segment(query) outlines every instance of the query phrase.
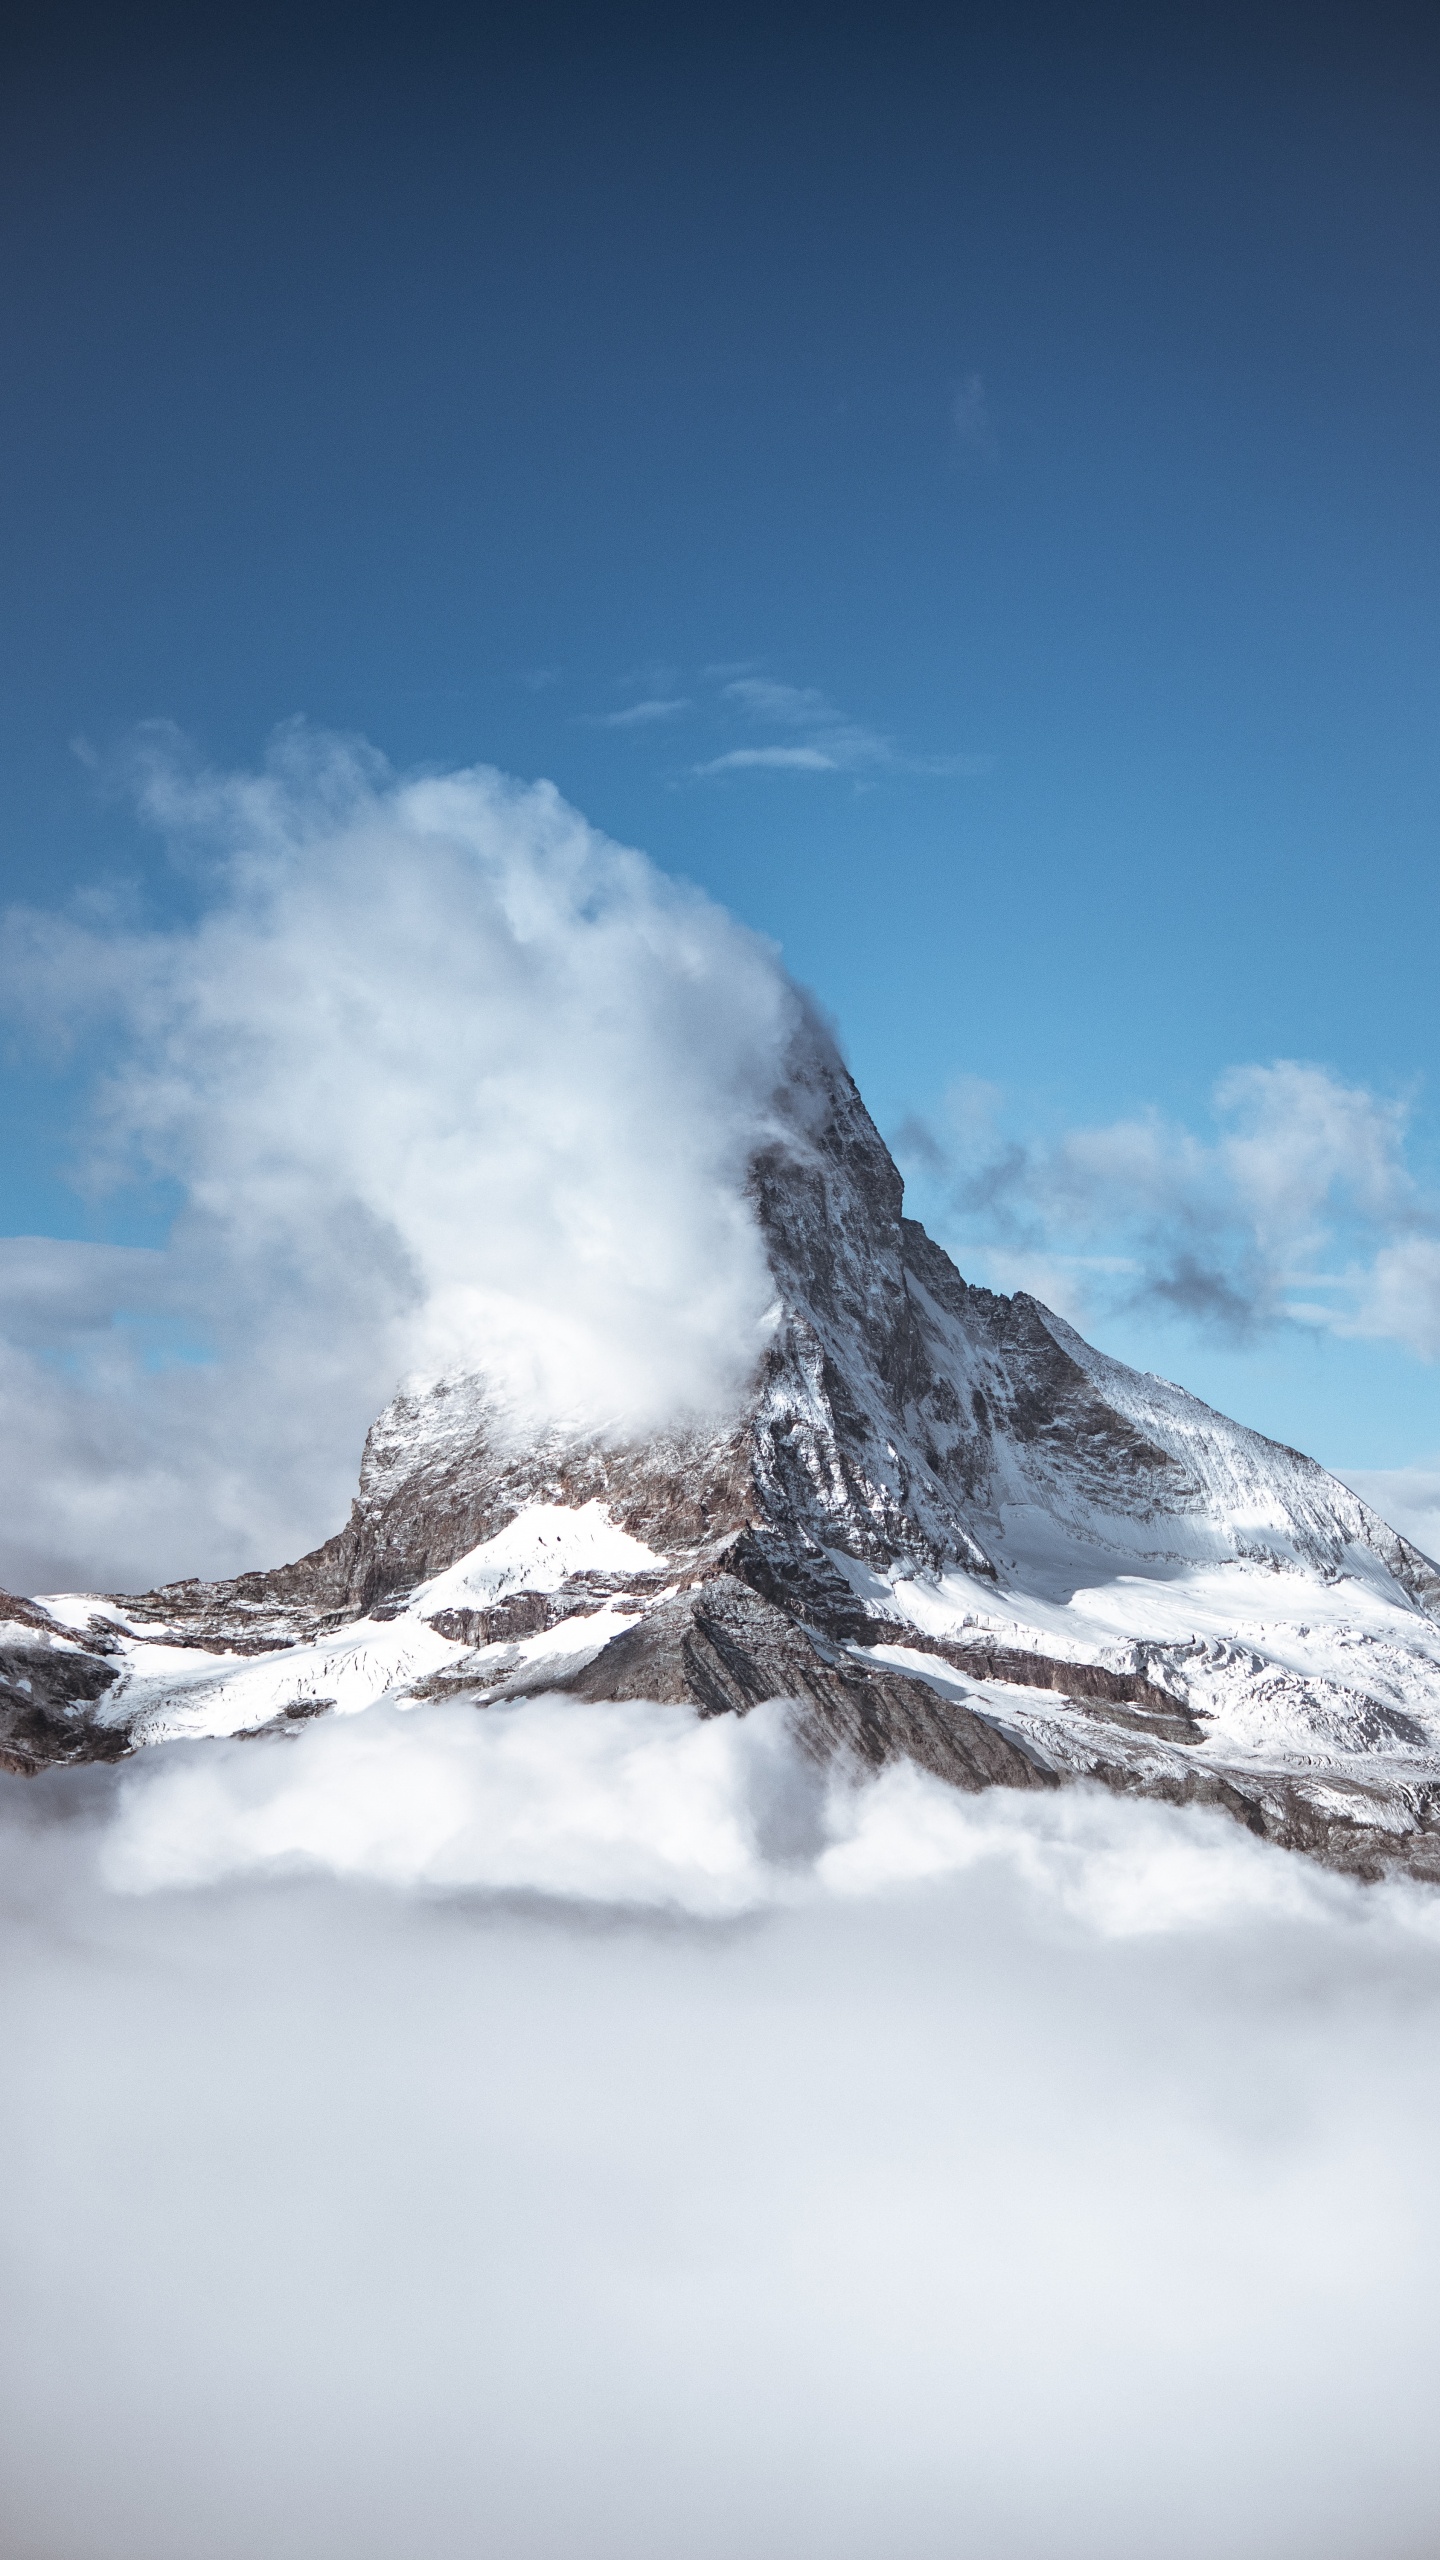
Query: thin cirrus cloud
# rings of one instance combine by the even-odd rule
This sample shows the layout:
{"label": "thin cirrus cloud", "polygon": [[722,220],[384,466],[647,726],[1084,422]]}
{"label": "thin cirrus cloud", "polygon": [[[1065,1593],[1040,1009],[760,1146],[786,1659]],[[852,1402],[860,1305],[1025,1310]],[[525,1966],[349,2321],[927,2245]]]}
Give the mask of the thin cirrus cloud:
{"label": "thin cirrus cloud", "polygon": [[733,732],[737,724],[748,734],[689,764],[691,778],[712,779],[734,774],[853,775],[882,772],[942,777],[984,774],[992,768],[992,757],[972,754],[917,755],[904,750],[888,734],[841,711],[819,687],[790,684],[735,663],[706,669],[699,695],[654,690],[615,710],[582,715],[586,727],[624,733],[646,733],[690,716]]}
{"label": "thin cirrus cloud", "polygon": [[698,775],[707,776],[748,769],[785,771],[832,772],[843,769],[837,756],[815,745],[789,746],[771,745],[735,749],[694,768]]}
{"label": "thin cirrus cloud", "polygon": [[1004,1135],[1002,1095],[976,1079],[955,1086],[937,1123],[911,1118],[896,1143],[934,1196],[958,1246],[1000,1286],[1029,1288],[1080,1322],[1148,1306],[1236,1342],[1283,1323],[1352,1338],[1391,1341],[1426,1362],[1440,1358],[1440,1200],[1422,1185],[1407,1160],[1410,1104],[1342,1081],[1314,1062],[1285,1060],[1235,1067],[1219,1080],[1212,1096],[1213,1134],[1202,1134],[1154,1112],[1036,1142]]}
{"label": "thin cirrus cloud", "polygon": [[678,718],[693,707],[689,697],[679,696],[671,698],[653,697],[640,700],[613,712],[590,716],[590,725],[619,730],[646,728]]}
{"label": "thin cirrus cloud", "polygon": [[990,770],[990,758],[970,755],[915,756],[900,749],[889,736],[844,714],[817,688],[790,685],[762,675],[747,673],[729,677],[720,688],[720,709],[753,727],[792,733],[786,738],[741,743],[697,763],[691,770],[698,779],[746,771],[816,774],[860,773],[877,770],[930,775],[973,775]]}
{"label": "thin cirrus cloud", "polygon": [[740,676],[727,681],[723,689],[725,697],[754,716],[790,726],[834,725],[842,718],[818,688],[794,686],[762,677]]}

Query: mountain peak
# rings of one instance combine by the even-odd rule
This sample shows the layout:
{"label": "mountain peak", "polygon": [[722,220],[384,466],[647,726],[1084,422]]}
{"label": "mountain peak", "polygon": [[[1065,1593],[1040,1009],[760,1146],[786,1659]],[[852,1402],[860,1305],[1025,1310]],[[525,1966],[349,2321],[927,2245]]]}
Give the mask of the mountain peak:
{"label": "mountain peak", "polygon": [[[1034,1297],[973,1287],[904,1207],[900,1174],[827,1034],[809,1025],[749,1166],[746,1190],[776,1289],[770,1337],[738,1409],[636,1437],[557,1424],[522,1430],[482,1373],[402,1389],[371,1428],[349,1523],[313,1553],[277,1570],[114,1601],[57,1600],[6,1627],[15,1766],[104,1753],[170,1734],[281,1731],[303,1714],[379,1696],[496,1699],[559,1687],[595,1699],[647,1696],[721,1713],[789,1697],[811,1749],[875,1763],[905,1755],[959,1785],[1055,1785],[1078,1776],[1182,1801],[1220,1802],[1259,1830],[1368,1873],[1395,1861],[1440,1875],[1440,1622],[1440,1572],[1319,1465],[1098,1351]],[[42,1651],[53,1734],[19,1732]],[[157,1641],[174,1652],[175,1672],[156,1674],[151,1666]]]}

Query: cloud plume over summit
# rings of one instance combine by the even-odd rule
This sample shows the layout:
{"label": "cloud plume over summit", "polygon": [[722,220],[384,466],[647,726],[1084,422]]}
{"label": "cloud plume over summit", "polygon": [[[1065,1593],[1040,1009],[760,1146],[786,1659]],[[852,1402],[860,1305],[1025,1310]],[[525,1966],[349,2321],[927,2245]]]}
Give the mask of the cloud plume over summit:
{"label": "cloud plume over summit", "polygon": [[13,1418],[0,1580],[115,1584],[271,1562],[325,1534],[343,1519],[363,1429],[403,1373],[488,1368],[522,1415],[644,1425],[725,1403],[759,1349],[770,1288],[741,1183],[801,1009],[770,948],[705,898],[591,829],[547,784],[523,787],[486,768],[400,780],[367,749],[291,731],[259,774],[209,774],[163,736],[148,746],[138,784],[144,813],[202,864],[208,892],[198,921],[161,930],[28,912],[8,919],[5,974],[12,1012],[104,1037],[109,1060],[82,1139],[91,1184],[164,1183],[181,1204],[165,1250],[135,1252],[33,1239],[0,1243],[0,1380]]}

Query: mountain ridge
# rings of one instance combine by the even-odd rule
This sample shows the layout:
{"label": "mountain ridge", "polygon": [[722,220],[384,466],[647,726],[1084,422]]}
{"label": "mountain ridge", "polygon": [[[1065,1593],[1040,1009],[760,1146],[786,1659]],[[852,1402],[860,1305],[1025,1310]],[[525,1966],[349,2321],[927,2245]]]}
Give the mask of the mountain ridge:
{"label": "mountain ridge", "polygon": [[971,1285],[903,1206],[903,1182],[838,1054],[812,1026],[749,1168],[748,1193],[776,1285],[773,1330],[740,1413],[635,1440],[555,1425],[525,1433],[481,1373],[400,1391],[370,1429],[350,1521],[311,1554],[272,1571],[104,1601],[76,1594],[15,1607],[0,1656],[0,1747],[15,1768],[104,1755],[172,1734],[283,1731],[310,1713],[375,1697],[471,1696],[480,1705],[554,1687],[591,1699],[644,1695],[721,1713],[786,1696],[809,1748],[870,1763],[908,1757],[958,1785],[1054,1785],[1077,1779],[1226,1807],[1255,1829],[1360,1871],[1440,1872],[1440,1569],[1314,1461],[1103,1355],[1027,1292],[1008,1297]]}

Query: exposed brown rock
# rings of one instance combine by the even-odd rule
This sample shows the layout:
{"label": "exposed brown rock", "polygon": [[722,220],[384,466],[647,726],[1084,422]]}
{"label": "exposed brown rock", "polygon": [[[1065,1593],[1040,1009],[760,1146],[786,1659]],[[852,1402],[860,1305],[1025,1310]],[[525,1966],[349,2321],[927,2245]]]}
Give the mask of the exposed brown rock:
{"label": "exposed brown rock", "polygon": [[46,1767],[119,1759],[131,1748],[124,1729],[100,1723],[91,1711],[119,1677],[118,1665],[92,1653],[41,1643],[0,1643],[0,1768],[29,1776]]}
{"label": "exposed brown rock", "polygon": [[843,1747],[872,1768],[904,1756],[966,1790],[993,1785],[1054,1786],[1056,1775],[1015,1737],[989,1718],[943,1700],[922,1680],[857,1661],[817,1631],[796,1621],[732,1574],[721,1573],[657,1606],[603,1649],[589,1665],[560,1684],[574,1695],[599,1701],[638,1697],[693,1704],[702,1714],[743,1713],[770,1699],[794,1699],[800,1708],[799,1729],[810,1750],[825,1758]]}

